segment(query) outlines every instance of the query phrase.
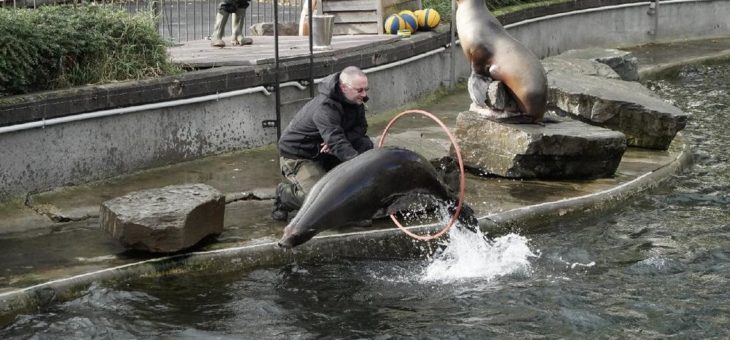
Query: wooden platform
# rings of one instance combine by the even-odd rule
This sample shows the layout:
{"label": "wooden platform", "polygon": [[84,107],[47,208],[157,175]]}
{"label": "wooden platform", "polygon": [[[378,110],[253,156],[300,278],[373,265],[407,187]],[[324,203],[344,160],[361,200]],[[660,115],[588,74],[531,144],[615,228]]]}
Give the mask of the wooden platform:
{"label": "wooden platform", "polygon": [[[274,64],[274,36],[252,36],[253,45],[237,46],[228,45],[223,48],[211,47],[211,40],[202,40],[190,41],[178,46],[168,48],[173,62],[195,68],[205,68],[221,66],[249,66],[267,64]],[[324,56],[373,48],[374,46],[399,40],[399,37],[391,35],[339,35],[332,38],[331,50],[314,50],[314,56]],[[279,40],[279,54],[280,60],[289,60],[299,58],[305,58],[309,56],[309,38],[297,36],[281,36]]]}

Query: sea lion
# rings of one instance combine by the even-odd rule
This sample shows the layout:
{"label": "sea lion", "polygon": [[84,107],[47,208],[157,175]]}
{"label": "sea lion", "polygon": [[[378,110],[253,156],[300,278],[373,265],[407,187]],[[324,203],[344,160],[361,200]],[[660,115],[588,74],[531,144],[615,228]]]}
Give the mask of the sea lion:
{"label": "sea lion", "polygon": [[[340,164],[320,179],[307,196],[302,207],[284,230],[283,236],[278,244],[284,248],[292,248],[309,240],[322,230],[350,225],[377,217],[384,217],[397,212],[411,210],[414,204],[427,205],[435,200],[453,205],[457,199],[452,190],[441,180],[438,172],[431,163],[422,156],[412,151],[400,148],[384,147],[367,151],[351,160]],[[477,228],[478,223],[471,208],[463,204],[459,219],[469,230]]]}
{"label": "sea lion", "polygon": [[491,79],[502,81],[506,86],[518,105],[520,113],[497,112],[487,113],[488,118],[508,117],[516,122],[540,123],[546,110],[547,102],[547,78],[544,68],[536,56],[522,44],[508,34],[496,18],[491,14],[483,0],[457,0],[456,24],[460,43],[467,59],[471,63],[472,71],[469,81],[469,92],[474,104],[488,110],[484,105],[485,93]]}

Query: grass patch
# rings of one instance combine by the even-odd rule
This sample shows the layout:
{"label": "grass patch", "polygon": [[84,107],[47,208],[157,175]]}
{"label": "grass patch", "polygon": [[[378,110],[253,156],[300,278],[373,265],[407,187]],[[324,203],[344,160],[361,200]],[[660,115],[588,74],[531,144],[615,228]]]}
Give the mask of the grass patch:
{"label": "grass patch", "polygon": [[155,18],[150,11],[132,15],[115,6],[91,5],[65,5],[61,6],[43,6],[36,9],[0,9],[0,65],[0,95],[13,95],[90,84],[157,77],[182,72],[179,68],[170,62],[167,52],[168,44],[157,33]]}

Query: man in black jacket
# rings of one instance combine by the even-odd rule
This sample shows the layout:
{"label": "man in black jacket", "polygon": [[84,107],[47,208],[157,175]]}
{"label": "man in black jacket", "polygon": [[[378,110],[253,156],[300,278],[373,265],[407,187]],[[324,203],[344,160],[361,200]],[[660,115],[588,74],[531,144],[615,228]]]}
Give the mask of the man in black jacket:
{"label": "man in black jacket", "polygon": [[300,208],[307,194],[318,180],[337,164],[351,159],[361,153],[373,148],[373,143],[367,135],[367,126],[364,104],[367,100],[368,82],[367,76],[357,67],[350,66],[335,74],[326,77],[318,87],[319,94],[302,107],[283,132],[278,144],[281,171],[288,181],[277,185],[275,206],[272,215],[273,220],[285,221],[289,212]]}

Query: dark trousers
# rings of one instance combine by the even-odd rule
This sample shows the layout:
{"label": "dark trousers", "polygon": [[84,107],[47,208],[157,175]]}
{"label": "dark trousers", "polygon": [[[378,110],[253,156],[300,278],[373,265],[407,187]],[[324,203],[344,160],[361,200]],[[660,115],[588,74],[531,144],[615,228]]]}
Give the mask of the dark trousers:
{"label": "dark trousers", "polygon": [[280,167],[282,174],[288,181],[281,184],[282,188],[279,192],[281,204],[288,210],[296,210],[301,207],[307,195],[318,181],[330,170],[340,162],[337,159],[329,156],[325,156],[315,160],[303,159],[291,159],[280,157]]}

